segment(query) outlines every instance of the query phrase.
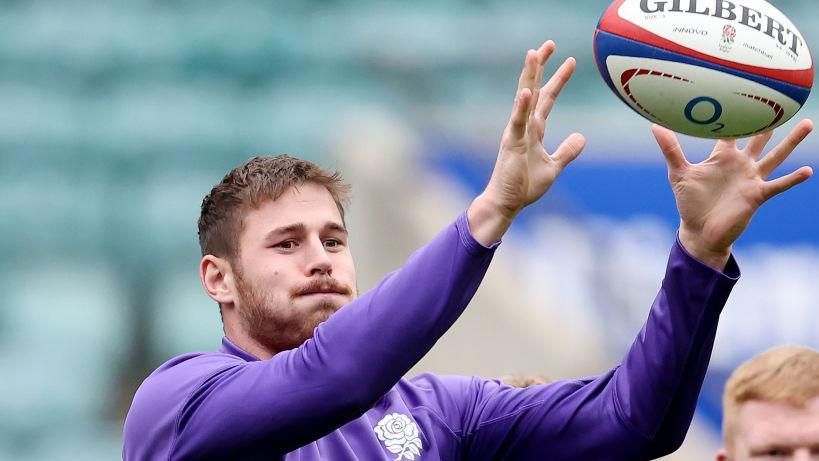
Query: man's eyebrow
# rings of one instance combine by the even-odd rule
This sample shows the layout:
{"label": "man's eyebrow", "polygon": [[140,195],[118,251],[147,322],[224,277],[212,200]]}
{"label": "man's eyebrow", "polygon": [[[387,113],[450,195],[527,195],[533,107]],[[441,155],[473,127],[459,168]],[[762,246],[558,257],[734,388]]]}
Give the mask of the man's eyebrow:
{"label": "man's eyebrow", "polygon": [[349,234],[347,230],[343,225],[336,222],[329,222],[325,224],[324,228],[328,230],[333,230],[338,231],[346,235]]}
{"label": "man's eyebrow", "polygon": [[271,238],[277,235],[296,232],[299,233],[304,233],[307,227],[302,223],[294,223],[276,228],[275,228],[268,232],[265,236],[265,238]]}
{"label": "man's eyebrow", "polygon": [[[281,234],[296,233],[306,233],[306,227],[304,223],[299,222],[276,228],[270,231],[265,235],[265,239],[269,239]],[[348,231],[343,225],[333,221],[329,221],[324,225],[322,230],[328,230],[337,231],[347,235]]]}
{"label": "man's eyebrow", "polygon": [[763,455],[773,450],[781,451],[787,453],[791,453],[793,450],[793,448],[789,446],[773,442],[750,447],[750,451],[752,455]]}

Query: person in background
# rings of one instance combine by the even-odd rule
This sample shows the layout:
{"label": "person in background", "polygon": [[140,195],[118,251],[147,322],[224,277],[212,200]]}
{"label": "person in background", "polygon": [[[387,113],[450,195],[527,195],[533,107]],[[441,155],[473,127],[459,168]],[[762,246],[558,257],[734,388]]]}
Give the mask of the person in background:
{"label": "person in background", "polygon": [[550,41],[527,53],[509,121],[501,138],[497,161],[486,187],[456,220],[372,289],[359,295],[344,215],[348,186],[313,163],[287,156],[257,157],[231,171],[204,199],[199,224],[202,257],[198,273],[207,294],[219,304],[225,332],[219,352],[186,354],[168,361],[146,378],[136,393],[124,424],[124,460],[210,460],[482,460],[486,459],[632,461],[657,458],[678,449],[688,430],[708,363],[721,310],[740,273],[730,251],[761,203],[810,177],[812,170],[806,166],[769,182],[768,177],[812,129],[811,121],[801,121],[781,143],[761,158],[771,133],[754,136],[742,150],[731,140],[720,141],[706,162],[689,164],[673,132],[654,125],[653,131],[667,162],[681,220],[663,282],[642,330],[621,363],[597,377],[515,388],[496,380],[426,373],[408,380],[403,377],[458,319],[476,291],[502,238],[520,212],[545,194],[562,171],[579,155],[586,141],[580,133],[569,135],[551,155],[542,145],[546,119],[576,63],[569,57],[541,87],[543,68],[555,45]]}
{"label": "person in background", "polygon": [[723,398],[723,431],[725,447],[717,451],[716,461],[815,461],[819,460],[819,351],[810,348],[791,346],[781,346],[773,348],[754,357],[737,368],[727,381]]}

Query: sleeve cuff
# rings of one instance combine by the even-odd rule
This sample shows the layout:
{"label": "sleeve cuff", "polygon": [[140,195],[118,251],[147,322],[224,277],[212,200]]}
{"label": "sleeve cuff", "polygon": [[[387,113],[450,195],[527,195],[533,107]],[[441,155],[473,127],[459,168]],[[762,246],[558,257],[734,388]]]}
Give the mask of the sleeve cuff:
{"label": "sleeve cuff", "polygon": [[469,227],[467,216],[467,212],[465,209],[458,217],[455,223],[461,242],[471,254],[477,254],[489,251],[494,251],[499,246],[503,239],[501,239],[493,243],[489,246],[485,246],[476,240],[473,236]]}
{"label": "sleeve cuff", "polygon": [[711,267],[689,253],[682,244],[679,239],[679,234],[677,234],[675,239],[674,252],[679,253],[682,259],[687,259],[692,263],[717,274],[721,277],[735,282],[740,278],[741,274],[740,270],[733,253],[729,257],[726,267],[721,271]]}

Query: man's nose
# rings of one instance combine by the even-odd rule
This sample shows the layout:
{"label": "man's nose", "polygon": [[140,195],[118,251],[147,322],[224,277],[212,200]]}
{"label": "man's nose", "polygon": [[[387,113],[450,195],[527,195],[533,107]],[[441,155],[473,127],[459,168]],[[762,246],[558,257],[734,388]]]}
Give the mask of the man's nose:
{"label": "man's nose", "polygon": [[332,262],[326,248],[324,246],[322,241],[319,240],[315,241],[311,241],[305,254],[306,259],[305,266],[305,275],[310,276],[317,274],[331,274],[332,270]]}

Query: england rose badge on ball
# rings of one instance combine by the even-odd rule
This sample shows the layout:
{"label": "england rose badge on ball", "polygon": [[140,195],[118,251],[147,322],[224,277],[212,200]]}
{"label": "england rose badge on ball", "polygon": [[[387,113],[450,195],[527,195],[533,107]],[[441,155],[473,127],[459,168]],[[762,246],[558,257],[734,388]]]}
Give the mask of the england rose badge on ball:
{"label": "england rose badge on ball", "polygon": [[812,87],[814,71],[811,55],[804,37],[784,14],[764,0],[615,0],[602,15],[595,32],[594,49],[598,69],[611,90],[624,102],[643,117],[681,133],[708,138],[731,138],[748,136],[775,128],[790,119],[804,104]]}

